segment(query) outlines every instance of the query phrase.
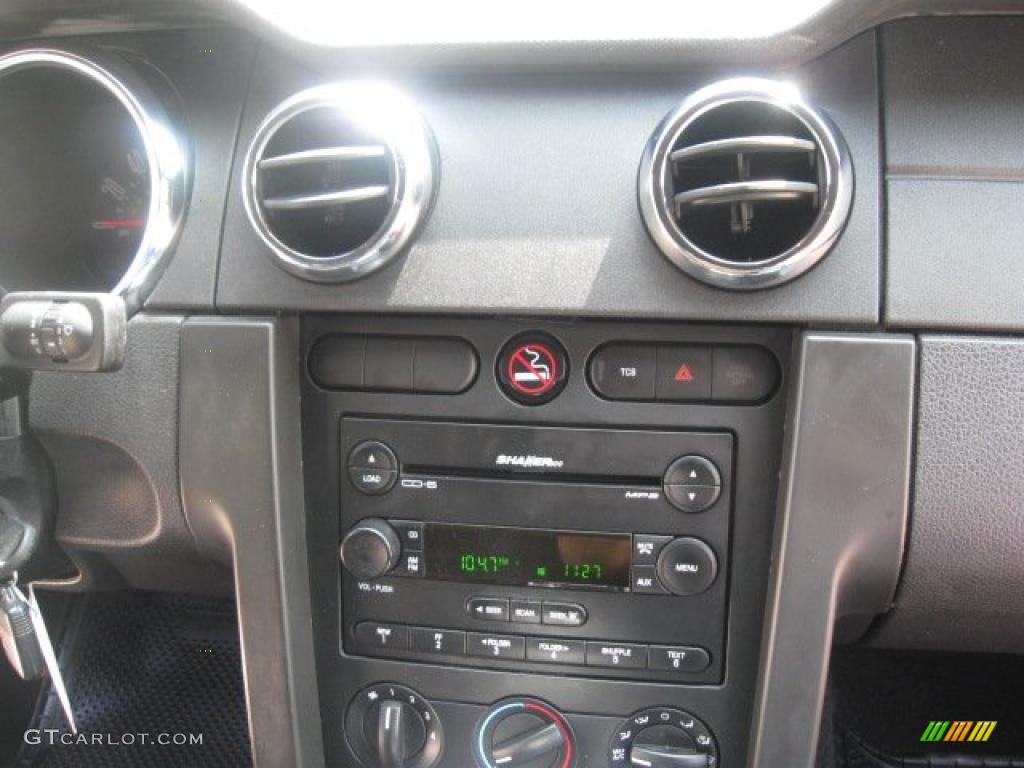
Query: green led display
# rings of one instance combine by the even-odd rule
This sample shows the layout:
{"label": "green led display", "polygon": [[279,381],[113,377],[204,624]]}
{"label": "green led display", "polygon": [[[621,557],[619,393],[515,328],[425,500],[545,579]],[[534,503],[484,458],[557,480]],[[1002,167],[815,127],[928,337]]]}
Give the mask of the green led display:
{"label": "green led display", "polygon": [[602,577],[603,571],[602,565],[598,563],[566,563],[563,567],[563,576],[569,580],[582,583],[600,581]]}
{"label": "green led display", "polygon": [[629,589],[631,538],[629,534],[612,534],[522,528],[475,526],[434,523],[424,527],[425,576],[429,579],[458,581],[468,583],[516,586],[551,586],[563,588],[587,588]]}
{"label": "green led display", "polygon": [[464,573],[474,573],[497,574],[507,570],[512,567],[512,561],[510,557],[502,555],[482,555],[471,553],[461,553],[460,558],[460,570]]}

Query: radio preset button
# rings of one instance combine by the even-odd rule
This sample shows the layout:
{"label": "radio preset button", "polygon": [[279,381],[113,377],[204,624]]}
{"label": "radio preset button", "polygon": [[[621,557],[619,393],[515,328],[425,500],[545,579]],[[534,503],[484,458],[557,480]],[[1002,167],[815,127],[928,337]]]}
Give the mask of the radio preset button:
{"label": "radio preset button", "polygon": [[640,566],[634,566],[632,570],[632,592],[639,594],[667,594],[667,590],[661,585],[658,579],[656,566],[652,565],[642,565]]}
{"label": "radio preset button", "polygon": [[415,652],[454,656],[460,656],[465,654],[466,644],[466,633],[458,630],[436,629],[417,627],[411,627],[410,632],[410,649]]}
{"label": "radio preset button", "polygon": [[586,645],[584,641],[576,640],[528,637],[526,641],[526,657],[528,661],[556,664],[583,665],[585,661],[585,653]]}
{"label": "radio preset button", "polygon": [[655,566],[658,556],[662,547],[673,539],[670,536],[640,535],[634,535],[633,540],[633,546],[632,563],[635,569],[638,566]]}
{"label": "radio preset button", "polygon": [[362,622],[355,626],[355,638],[360,645],[379,649],[398,650],[409,650],[409,628],[401,625],[373,622]]}
{"label": "radio preset button", "polygon": [[590,666],[611,668],[642,669],[647,668],[647,646],[635,644],[621,643],[609,643],[597,641],[587,641],[586,646],[586,665]]}
{"label": "radio preset button", "polygon": [[470,617],[481,620],[509,622],[509,600],[497,598],[473,597],[467,601],[467,612]]}
{"label": "radio preset button", "polygon": [[467,637],[467,652],[469,656],[518,660],[525,660],[525,638],[520,636],[480,633],[469,633]]}
{"label": "radio preset button", "polygon": [[519,623],[540,624],[542,616],[542,609],[540,601],[511,600],[511,621]]}
{"label": "radio preset button", "polygon": [[649,668],[658,671],[671,671],[683,673],[694,673],[704,671],[710,664],[710,657],[707,651],[698,647],[672,646],[650,646],[649,651]]}
{"label": "radio preset button", "polygon": [[588,616],[586,609],[582,605],[570,603],[543,602],[542,623],[546,625],[573,627],[579,627],[586,623]]}
{"label": "radio preset button", "polygon": [[696,595],[705,591],[714,583],[717,573],[717,559],[712,549],[701,540],[690,537],[682,537],[676,539],[664,547],[658,560],[657,571],[659,579],[666,588],[675,595],[688,596]]}

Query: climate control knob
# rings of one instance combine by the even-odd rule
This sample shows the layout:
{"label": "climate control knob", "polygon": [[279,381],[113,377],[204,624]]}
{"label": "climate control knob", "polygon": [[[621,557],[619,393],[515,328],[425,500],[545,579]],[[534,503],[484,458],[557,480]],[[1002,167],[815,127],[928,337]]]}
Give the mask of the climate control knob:
{"label": "climate control knob", "polygon": [[531,698],[513,698],[495,704],[479,724],[474,738],[474,750],[479,768],[573,768],[576,764],[576,745],[572,729],[565,717],[546,703]]}
{"label": "climate control knob", "polygon": [[612,739],[609,756],[609,764],[614,767],[671,768],[718,768],[718,748],[711,733],[705,724],[690,714],[676,709],[660,707],[640,711],[622,723]]}
{"label": "climate control knob", "polygon": [[362,691],[352,702],[346,716],[346,732],[353,750],[366,768],[430,768],[438,762],[443,749],[443,730],[436,712],[430,703],[412,689],[395,684],[383,683]]}
{"label": "climate control knob", "polygon": [[397,565],[401,554],[401,544],[398,534],[390,524],[379,518],[369,518],[360,522],[347,533],[340,546],[340,558],[344,567],[358,579],[371,580],[385,575]]}

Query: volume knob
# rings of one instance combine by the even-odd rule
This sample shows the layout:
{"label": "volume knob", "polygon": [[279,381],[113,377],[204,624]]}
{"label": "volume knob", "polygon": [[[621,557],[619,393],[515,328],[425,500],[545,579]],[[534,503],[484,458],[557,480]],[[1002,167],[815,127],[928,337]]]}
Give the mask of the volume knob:
{"label": "volume knob", "polygon": [[340,547],[340,556],[342,564],[356,579],[371,580],[385,575],[397,565],[400,557],[401,547],[399,536],[392,526],[382,519],[369,518],[362,521],[352,528],[344,538]]}

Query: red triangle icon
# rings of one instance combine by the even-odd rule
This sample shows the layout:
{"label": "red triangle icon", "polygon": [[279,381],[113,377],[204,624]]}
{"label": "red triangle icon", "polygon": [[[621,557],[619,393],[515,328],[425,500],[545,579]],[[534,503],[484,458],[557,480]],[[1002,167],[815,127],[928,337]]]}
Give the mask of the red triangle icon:
{"label": "red triangle icon", "polygon": [[684,363],[679,366],[679,367],[674,376],[674,380],[678,382],[690,382],[694,380],[694,377],[688,365]]}

